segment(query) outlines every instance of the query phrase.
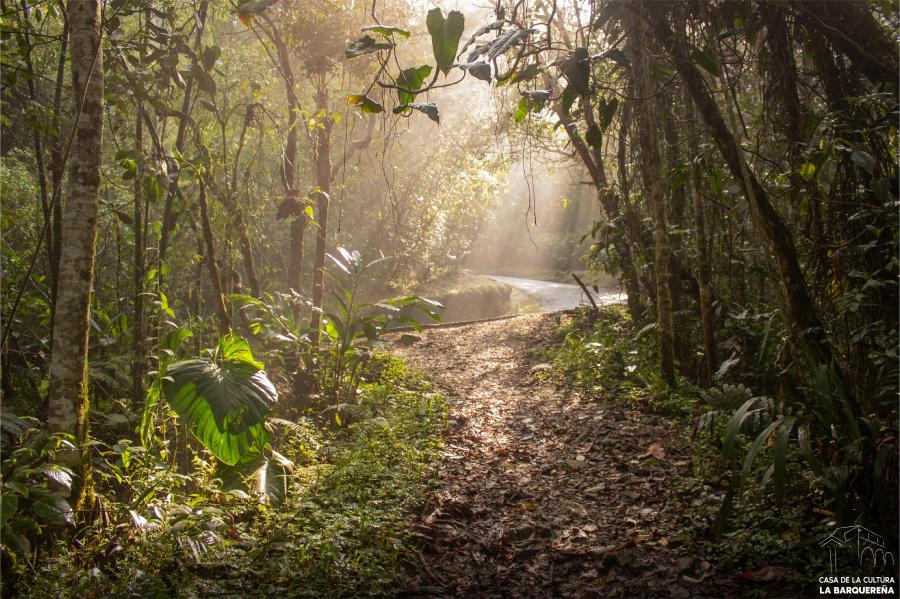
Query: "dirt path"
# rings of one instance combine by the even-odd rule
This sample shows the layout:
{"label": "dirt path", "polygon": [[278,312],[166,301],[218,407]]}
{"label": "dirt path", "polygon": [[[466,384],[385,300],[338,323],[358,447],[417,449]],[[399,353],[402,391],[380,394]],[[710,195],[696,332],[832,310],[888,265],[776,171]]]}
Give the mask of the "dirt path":
{"label": "dirt path", "polygon": [[[684,493],[672,484],[672,473],[689,474],[689,458],[681,438],[663,418],[585,400],[531,373],[539,358],[530,349],[550,338],[558,315],[527,315],[508,320],[423,332],[421,341],[394,351],[430,374],[449,396],[452,422],[440,471],[440,483],[415,528],[423,543],[422,558],[428,574],[416,582],[414,593],[421,596],[498,597],[712,597],[709,587],[698,582],[710,565],[692,556],[680,531],[692,525],[683,507]],[[720,587],[715,595],[731,595]]]}

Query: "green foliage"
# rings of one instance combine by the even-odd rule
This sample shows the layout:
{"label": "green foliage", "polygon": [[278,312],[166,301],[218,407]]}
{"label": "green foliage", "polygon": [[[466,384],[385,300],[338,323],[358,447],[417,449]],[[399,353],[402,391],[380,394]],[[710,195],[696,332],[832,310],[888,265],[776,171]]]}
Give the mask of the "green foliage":
{"label": "green foliage", "polygon": [[214,455],[227,464],[234,465],[249,453],[262,451],[269,437],[264,426],[265,417],[279,396],[263,370],[263,365],[253,359],[252,353],[246,340],[236,335],[225,335],[212,358],[183,361],[169,365],[161,387],[169,403],[197,437]]}
{"label": "green foliage", "polygon": [[426,19],[426,26],[431,36],[433,52],[438,70],[446,75],[454,64],[459,42],[465,27],[463,14],[458,11],[450,11],[445,19],[440,8],[433,8],[428,13]]}
{"label": "green foliage", "polygon": [[395,34],[407,38],[411,35],[410,31],[398,27],[379,25],[363,27],[361,31],[371,31],[386,37],[390,37]]}
{"label": "green foliage", "polygon": [[560,326],[558,345],[547,352],[554,365],[554,372],[568,384],[593,397],[615,402],[632,403],[648,410],[670,415],[691,415],[696,409],[695,390],[684,380],[676,389],[662,383],[657,370],[653,347],[648,343],[651,326],[636,331],[624,308],[620,306],[604,306],[596,313],[581,309],[573,318],[567,319]]}
{"label": "green foliage", "polygon": [[383,257],[366,263],[358,252],[351,252],[339,246],[337,255],[328,254],[333,266],[325,272],[336,282],[337,289],[332,293],[338,309],[334,312],[327,312],[323,321],[326,338],[324,349],[327,360],[320,372],[320,388],[324,389],[327,395],[336,399],[355,397],[361,376],[381,335],[392,326],[407,324],[420,330],[419,322],[408,313],[403,313],[403,309],[414,310],[435,321],[439,321],[440,317],[433,309],[441,307],[439,303],[413,296],[376,304],[359,302],[357,295],[368,271],[385,259]]}
{"label": "green foliage", "polygon": [[[241,472],[195,455],[193,472],[181,475],[166,461],[173,456],[153,453],[124,441],[110,447],[98,446],[100,485],[120,492],[104,497],[110,524],[85,531],[82,550],[60,541],[42,560],[46,567],[20,580],[19,594],[30,597],[115,597],[179,595],[261,597],[299,592],[318,597],[336,597],[397,594],[411,566],[416,568],[415,539],[404,523],[424,499],[430,473],[438,457],[446,420],[446,403],[424,378],[393,357],[377,355],[363,379],[359,402],[366,412],[357,421],[345,423],[336,433],[316,429],[307,421],[287,422],[268,419],[280,431],[272,438],[279,451],[272,456],[292,473],[286,477],[268,460],[265,475],[272,487],[286,485],[287,494],[279,502],[276,492],[262,505],[242,489]],[[258,476],[250,482],[258,486],[264,477]]]}
{"label": "green foliage", "polygon": [[351,95],[348,98],[348,103],[357,106],[365,113],[376,114],[384,112],[384,107],[379,103],[364,95]]}
{"label": "green foliage", "polygon": [[59,531],[74,524],[74,514],[67,500],[72,488],[73,472],[55,461],[59,452],[76,451],[69,436],[58,434],[53,435],[41,430],[37,421],[4,414],[0,423],[2,430],[2,486],[0,490],[0,539],[4,552],[13,552],[22,558],[29,559],[34,547],[34,541],[53,530]]}
{"label": "green foliage", "polygon": [[396,84],[398,88],[399,102],[400,105],[408,105],[413,103],[415,99],[416,93],[423,85],[425,80],[431,73],[433,69],[430,65],[423,65],[419,67],[402,70],[397,78]]}
{"label": "green foliage", "polygon": [[369,35],[366,35],[355,41],[350,43],[345,51],[345,59],[350,60],[362,56],[383,50],[388,50],[394,47],[394,44],[390,42],[378,42]]}

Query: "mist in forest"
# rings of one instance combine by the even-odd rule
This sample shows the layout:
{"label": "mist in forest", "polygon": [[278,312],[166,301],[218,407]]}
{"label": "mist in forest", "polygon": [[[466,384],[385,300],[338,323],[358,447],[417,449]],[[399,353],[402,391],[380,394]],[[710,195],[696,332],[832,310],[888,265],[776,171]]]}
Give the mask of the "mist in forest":
{"label": "mist in forest", "polygon": [[535,278],[554,277],[562,271],[581,270],[586,267],[580,259],[590,244],[590,239],[581,240],[589,224],[602,216],[591,186],[585,184],[587,176],[582,169],[555,164],[549,155],[536,152],[530,155],[526,152],[526,158],[516,161],[506,178],[504,189],[496,198],[496,204],[477,237],[471,253],[465,263],[467,267],[481,273],[523,276]]}

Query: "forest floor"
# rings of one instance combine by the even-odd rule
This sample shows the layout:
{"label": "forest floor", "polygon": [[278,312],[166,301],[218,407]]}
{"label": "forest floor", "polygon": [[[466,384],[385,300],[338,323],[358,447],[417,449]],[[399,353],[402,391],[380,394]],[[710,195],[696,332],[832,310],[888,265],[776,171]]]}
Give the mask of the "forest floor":
{"label": "forest floor", "polygon": [[546,374],[541,352],[553,338],[560,315],[528,314],[505,320],[425,331],[419,341],[393,351],[430,375],[448,396],[451,423],[435,488],[413,528],[421,542],[425,575],[413,583],[412,593],[422,596],[509,597],[723,597],[755,592],[737,577],[719,575],[696,551],[688,533],[694,528],[690,506],[696,487],[685,483],[691,476],[691,458],[683,433],[668,419],[631,408],[601,404],[559,386]]}

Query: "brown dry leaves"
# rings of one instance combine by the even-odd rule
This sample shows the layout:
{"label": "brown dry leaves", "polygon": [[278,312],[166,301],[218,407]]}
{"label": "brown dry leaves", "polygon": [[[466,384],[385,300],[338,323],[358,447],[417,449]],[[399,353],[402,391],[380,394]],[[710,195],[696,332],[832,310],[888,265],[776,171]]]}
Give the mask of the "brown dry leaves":
{"label": "brown dry leaves", "polygon": [[450,397],[451,422],[437,491],[428,501],[421,519],[411,526],[422,543],[423,572],[410,589],[418,596],[541,597],[686,597],[719,596],[729,591],[703,583],[709,564],[690,554],[686,532],[692,525],[684,497],[677,497],[671,477],[690,475],[689,457],[680,435],[662,418],[586,400],[549,382],[540,382],[530,371],[536,362],[527,351],[551,336],[555,325],[553,315],[526,315],[514,319],[425,332],[421,342],[395,352],[431,374]]}

